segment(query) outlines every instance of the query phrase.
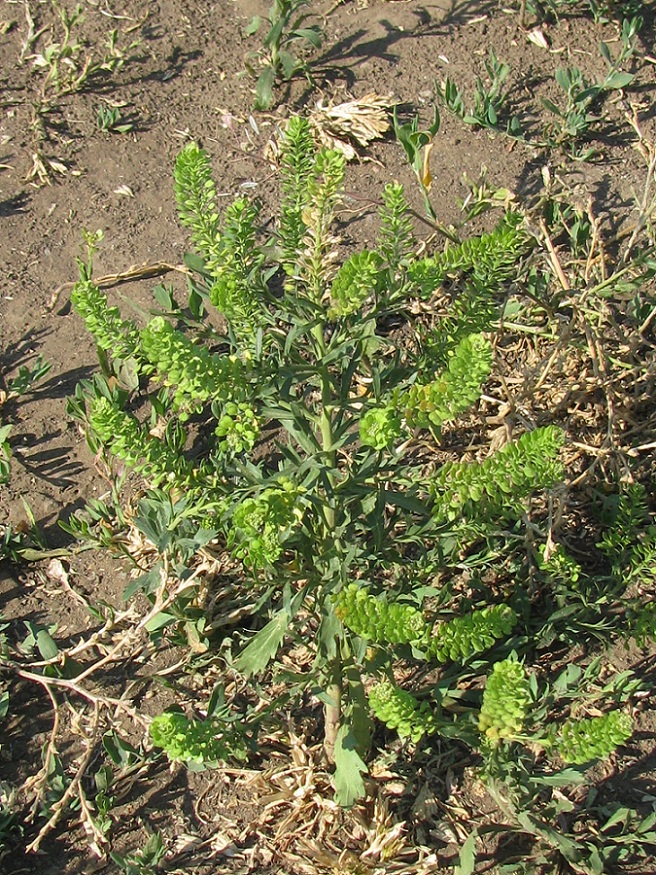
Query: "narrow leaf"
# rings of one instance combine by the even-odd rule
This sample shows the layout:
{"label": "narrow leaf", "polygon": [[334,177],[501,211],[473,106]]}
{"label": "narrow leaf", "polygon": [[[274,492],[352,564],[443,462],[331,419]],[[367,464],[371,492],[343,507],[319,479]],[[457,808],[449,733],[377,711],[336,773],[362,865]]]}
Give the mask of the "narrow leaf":
{"label": "narrow leaf", "polygon": [[473,875],[476,861],[476,847],[477,831],[473,830],[469,835],[460,850],[458,864],[454,867],[454,871],[453,875]]}

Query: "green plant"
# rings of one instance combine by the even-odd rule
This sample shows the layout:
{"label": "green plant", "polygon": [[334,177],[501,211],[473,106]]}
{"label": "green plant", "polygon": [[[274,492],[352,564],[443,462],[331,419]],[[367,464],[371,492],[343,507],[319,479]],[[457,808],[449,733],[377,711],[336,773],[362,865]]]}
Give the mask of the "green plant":
{"label": "green plant", "polygon": [[[52,367],[41,359],[39,355],[32,366],[21,365],[18,372],[6,385],[6,388],[0,389],[0,413],[3,408],[31,390],[32,386],[44,378]],[[10,476],[10,453],[9,435],[11,431],[11,424],[2,424],[0,420],[0,484],[9,482]]]}
{"label": "green plant", "polygon": [[613,575],[627,584],[633,582],[644,582],[652,578],[656,564],[656,527],[649,512],[646,489],[641,483],[624,485],[616,498],[611,522],[597,545],[610,560]]}
{"label": "green plant", "polygon": [[607,756],[630,737],[633,731],[631,718],[623,712],[614,711],[602,716],[568,721],[561,727],[557,747],[559,753],[565,762],[584,764],[593,760]]}
{"label": "green plant", "polygon": [[[93,45],[85,36],[85,12],[82,4],[60,4],[54,0],[46,5],[54,19],[37,29],[28,6],[26,12],[28,28],[20,61],[30,59],[35,74],[27,83],[31,93],[26,100],[33,114],[30,125],[34,140],[32,157],[33,165],[27,179],[36,179],[41,184],[49,184],[54,174],[65,175],[69,169],[67,163],[46,153],[47,143],[57,140],[57,123],[53,117],[60,111],[67,96],[90,90],[101,80],[117,76],[140,42],[139,38],[125,43],[124,37],[135,28],[129,29],[124,33],[114,28],[106,34],[104,40],[94,39]],[[118,130],[132,124],[112,117],[112,111],[99,110],[97,122],[101,129]]]}
{"label": "green plant", "polygon": [[[396,107],[393,109],[394,135],[403,148],[419,183],[426,211],[432,220],[436,220],[436,215],[429,198],[429,194],[432,182],[432,176],[430,170],[430,157],[433,146],[433,141],[440,127],[440,117],[436,106],[434,110],[433,119],[430,125],[424,129],[420,128],[420,119],[418,115],[412,117],[409,122],[402,123],[399,119]],[[459,242],[457,238],[447,232],[446,236],[451,237],[455,242]]]}
{"label": "green plant", "polygon": [[528,678],[522,664],[511,658],[494,664],[492,673],[486,683],[479,719],[479,730],[483,733],[494,743],[504,740],[512,739],[521,733],[531,696]]}
{"label": "green plant", "polygon": [[11,431],[11,425],[7,424],[0,427],[0,484],[5,484],[9,482],[11,469],[10,466],[10,446],[8,438]]}
{"label": "green plant", "polygon": [[[321,47],[322,31],[318,25],[305,24],[312,14],[299,11],[309,5],[309,0],[273,0],[267,16],[268,31],[264,37],[261,49],[249,56],[246,67],[257,77],[255,108],[262,110],[269,109],[273,102],[273,92],[277,81],[288,82],[297,74],[306,70],[306,65],[303,59],[290,51],[293,44],[298,43],[317,48]],[[263,19],[256,15],[246,29],[247,34],[252,35],[258,32],[263,23]]]}
{"label": "green plant", "polygon": [[150,725],[149,732],[154,746],[163,749],[170,760],[184,762],[189,768],[200,769],[210,766],[216,766],[220,760],[238,756],[245,757],[245,753],[240,745],[240,738],[233,732],[225,741],[221,736],[225,730],[216,719],[209,719],[202,720],[192,719],[180,712],[168,711],[154,718]]}
{"label": "green plant", "polygon": [[104,73],[118,73],[125,61],[125,53],[138,46],[138,41],[134,41],[125,49],[119,48],[119,31],[115,29],[108,34],[102,56],[97,55],[95,48],[89,50],[79,30],[84,21],[84,9],[80,3],[70,10],[53,2],[53,6],[57,14],[61,30],[58,40],[50,42],[39,52],[33,56],[32,60],[34,68],[46,71],[42,84],[42,94],[45,99],[51,92],[58,96],[80,91],[87,85],[92,77]]}
{"label": "green plant", "polygon": [[99,130],[105,132],[126,133],[134,128],[134,124],[124,120],[118,107],[110,106],[102,104],[97,108],[96,123]]}
{"label": "green plant", "polygon": [[156,831],[149,836],[142,849],[122,854],[111,852],[110,856],[113,861],[125,875],[155,875],[159,867],[158,865],[163,858],[166,852],[162,834]]}
{"label": "green plant", "polygon": [[487,85],[479,76],[476,81],[473,105],[467,111],[463,94],[454,81],[447,77],[444,82],[435,86],[437,99],[452,113],[462,119],[465,124],[495,130],[500,130],[515,139],[523,139],[520,123],[516,116],[510,117],[503,128],[500,121],[507,99],[507,93],[504,86],[510,71],[510,66],[498,60],[494,48],[490,47],[489,55],[485,62],[485,67],[489,81]]}
{"label": "green plant", "polygon": [[527,13],[534,15],[540,20],[558,20],[562,17],[573,16],[590,13],[595,22],[602,22],[613,21],[626,16],[634,16],[639,15],[643,8],[643,0],[628,0],[619,4],[609,0],[520,0],[519,4],[522,22],[525,22]]}
{"label": "green plant", "polygon": [[[172,573],[184,588],[148,626],[157,640],[188,623],[193,613],[193,556],[214,539],[242,565],[242,590],[257,604],[254,635],[238,630],[230,639],[231,667],[246,677],[267,677],[282,648],[300,640],[312,649],[313,665],[294,690],[317,690],[324,707],[324,749],[333,766],[337,799],[346,806],[362,795],[371,728],[370,711],[414,742],[429,732],[499,747],[520,739],[534,694],[522,663],[508,655],[512,645],[528,647],[531,606],[519,583],[509,585],[508,605],[478,589],[470,600],[429,584],[437,570],[450,568],[482,537],[514,562],[508,527],[517,542],[532,498],[561,481],[563,433],[553,425],[528,431],[482,461],[451,460],[426,467],[419,448],[436,445],[475,404],[494,364],[489,334],[504,290],[534,246],[519,214],[510,211],[493,231],[447,247],[444,251],[417,256],[404,192],[398,184],[385,186],[379,235],[371,248],[344,256],[332,222],[341,198],[345,160],[336,152],[315,149],[307,121],[291,118],[281,144],[281,211],[270,237],[256,205],[240,197],[219,216],[208,155],[191,143],[176,160],[175,188],[181,221],[189,228],[196,253],[186,259],[193,270],[189,310],[175,309],[142,325],[124,318],[93,281],[91,256],[80,263],[81,278],[72,295],[73,305],[97,341],[105,374],[80,389],[71,408],[88,422],[91,447],[120,459],[147,480],[148,491],[136,510],[133,523],[163,557],[129,586],[127,598],[141,591],[152,601]],[[239,737],[227,733],[217,741],[216,724],[169,713],[155,720],[150,734],[173,758],[201,764],[240,753]],[[400,656],[444,672],[444,681],[418,699],[392,681]],[[461,285],[462,301],[435,326],[412,317],[417,302],[428,300],[446,278]],[[473,678],[484,678],[493,664],[480,707],[456,707]],[[199,317],[215,307],[226,321],[222,334]],[[390,318],[412,325],[411,339],[388,328]],[[143,415],[138,419],[130,408],[138,391]],[[144,398],[151,406],[144,422]]]}
{"label": "green plant", "polygon": [[558,67],[554,78],[566,95],[566,104],[562,108],[546,98],[542,99],[543,106],[560,120],[546,128],[545,137],[548,144],[558,146],[568,145],[573,156],[585,161],[594,154],[593,150],[585,150],[580,147],[579,141],[588,135],[591,127],[599,119],[591,113],[592,107],[604,93],[615,90],[620,90],[630,85],[634,78],[634,74],[621,70],[621,66],[631,58],[635,50],[637,35],[642,26],[642,19],[638,17],[623,20],[621,32],[621,48],[616,58],[612,57],[609,47],[604,41],[600,43],[600,52],[609,69],[605,78],[595,83],[588,83],[580,69],[574,67],[566,68]]}
{"label": "green plant", "polygon": [[410,738],[415,744],[426,734],[430,734],[438,730],[438,725],[432,713],[429,705],[425,702],[419,704],[413,696],[407,692],[386,681],[375,685],[369,692],[368,698],[370,707],[374,715],[390,729],[396,730],[401,739]]}

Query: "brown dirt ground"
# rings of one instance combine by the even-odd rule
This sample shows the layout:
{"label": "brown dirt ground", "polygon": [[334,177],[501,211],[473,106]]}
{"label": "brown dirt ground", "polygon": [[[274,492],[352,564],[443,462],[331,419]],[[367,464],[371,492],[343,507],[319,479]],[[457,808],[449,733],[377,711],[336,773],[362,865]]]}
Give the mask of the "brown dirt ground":
{"label": "brown dirt ground", "polygon": [[[0,12],[0,228],[2,371],[6,380],[39,353],[52,369],[35,391],[3,408],[3,421],[11,421],[14,459],[11,485],[0,488],[0,523],[24,524],[27,499],[50,550],[70,543],[57,522],[108,488],[77,426],[66,415],[66,398],[98,365],[93,344],[67,303],[68,282],[75,279],[82,229],[103,229],[106,238],[96,259],[96,275],[119,273],[141,262],[179,264],[189,242],[176,217],[172,188],[172,162],[187,137],[197,139],[212,155],[218,190],[228,198],[247,189],[271,204],[276,188],[264,148],[276,125],[322,98],[337,101],[375,91],[420,109],[428,121],[434,81],[448,74],[469,93],[491,45],[509,65],[516,112],[531,131],[540,131],[539,96],[555,96],[550,80],[557,65],[577,64],[591,77],[605,70],[595,45],[616,30],[579,16],[543,27],[550,49],[530,43],[518,17],[495,2],[346,0],[325,19],[325,48],[314,56],[312,89],[302,80],[293,83],[275,110],[251,118],[252,80],[242,75],[246,53],[257,45],[243,27],[268,4],[254,0],[133,2],[87,3],[83,31],[90,46],[101,44],[114,26],[137,42],[117,75],[96,78],[80,93],[54,97],[45,140],[40,143],[32,114],[45,78],[29,57],[45,45],[56,14],[47,0],[5,1]],[[318,770],[303,788],[316,741],[311,714],[300,728],[296,743],[270,741],[249,769],[196,773],[168,769],[161,761],[123,781],[113,814],[112,844],[115,851],[139,848],[153,829],[164,832],[168,871],[197,873],[355,871],[357,856],[371,839],[371,824],[404,820],[409,848],[385,864],[372,852],[373,869],[419,872],[448,865],[456,846],[435,825],[457,817],[458,806],[477,806],[481,818],[489,802],[470,785],[466,802],[458,789],[463,765],[456,755],[436,749],[409,786],[382,780],[363,810],[346,816],[330,803],[329,779]],[[459,220],[458,200],[468,195],[463,176],[476,181],[485,165],[490,185],[507,187],[527,201],[540,191],[545,166],[562,176],[583,208],[589,204],[608,229],[629,223],[634,195],[644,184],[644,165],[623,116],[629,98],[607,101],[596,161],[559,166],[545,152],[467,127],[444,112],[432,157],[432,199],[444,224]],[[23,620],[56,625],[56,639],[65,645],[85,638],[99,625],[84,604],[104,602],[119,610],[127,576],[122,564],[94,551],[67,558],[64,579],[48,561],[0,569],[0,604],[12,641],[24,636]],[[24,681],[13,685],[11,710],[3,729],[0,775],[5,787],[39,774],[41,749],[52,729],[52,703],[39,685]],[[372,205],[386,180],[400,179],[421,213],[421,199],[400,147],[389,137],[367,149],[366,159],[348,168],[348,235],[365,242],[377,223]],[[36,853],[23,857],[21,841],[0,864],[5,875],[119,871],[115,864],[97,860],[75,814],[63,818]],[[180,658],[174,649],[153,657],[145,642],[140,657],[107,673],[100,681],[104,695],[120,696],[127,688],[142,714],[156,713],[176,698],[176,690],[152,681]],[[652,726],[647,698],[634,741],[615,768],[628,804],[641,805],[656,797]],[[77,712],[59,702],[62,730],[59,754],[72,775],[91,735],[96,745],[101,727],[91,731],[91,713],[73,698]],[[644,133],[654,139],[653,89],[656,78],[653,60],[635,62],[639,76],[629,99],[653,105],[643,116]],[[99,105],[114,103],[135,127],[127,134],[101,132],[95,123]],[[151,282],[123,284],[115,293],[120,306],[149,306]],[[36,154],[64,165],[45,185],[29,177]],[[617,652],[624,663],[653,678],[653,654]],[[140,726],[119,710],[114,723],[138,745]],[[201,700],[212,686],[211,671],[185,681]],[[654,45],[654,13],[647,12],[641,49],[648,54]],[[43,35],[24,51],[29,22],[26,9]],[[437,802],[424,818],[412,804],[422,795]],[[44,823],[38,817],[21,840],[27,846]],[[170,272],[164,279],[182,291],[185,279]],[[313,3],[315,11],[326,14],[332,3]],[[411,850],[414,839],[424,848],[418,855]],[[295,826],[307,834],[291,840]]]}

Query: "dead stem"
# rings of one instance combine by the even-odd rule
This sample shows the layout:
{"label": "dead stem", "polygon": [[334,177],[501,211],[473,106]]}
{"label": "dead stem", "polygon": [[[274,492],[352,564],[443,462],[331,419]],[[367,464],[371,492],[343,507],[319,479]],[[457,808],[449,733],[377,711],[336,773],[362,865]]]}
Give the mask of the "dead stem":
{"label": "dead stem", "polygon": [[563,270],[547,229],[544,219],[540,219],[539,223],[552,266],[564,291],[571,291],[570,283]]}
{"label": "dead stem", "polygon": [[26,853],[36,853],[39,849],[41,842],[57,824],[61,818],[69,801],[77,790],[93,755],[97,738],[100,715],[100,706],[98,700],[94,704],[94,720],[86,751],[74,776],[61,798],[52,806],[52,813],[49,819],[40,830],[37,836],[26,848]]}
{"label": "dead stem", "polygon": [[99,693],[95,693],[80,686],[73,680],[62,678],[51,678],[22,669],[18,669],[15,674],[23,679],[35,682],[47,689],[56,687],[70,691],[93,703],[111,706],[125,713],[145,729],[148,727],[148,722],[138,714],[135,708],[130,706],[125,700],[106,696]]}
{"label": "dead stem", "polygon": [[102,831],[97,825],[93,817],[93,813],[82,784],[81,781],[78,785],[78,798],[80,803],[81,815],[80,819],[86,833],[90,840],[89,845],[91,849],[101,860],[107,856],[101,848],[109,844],[107,839]]}
{"label": "dead stem", "polygon": [[136,639],[151,621],[177,599],[181,593],[197,584],[197,580],[202,568],[197,568],[189,578],[180,582],[169,595],[165,595],[169,580],[168,570],[165,564],[161,571],[161,583],[156,595],[154,603],[150,610],[140,621],[137,625],[127,630],[121,638],[103,658],[90,666],[75,678],[78,683],[98,671],[98,669],[120,658],[119,654],[121,650]]}
{"label": "dead stem", "polygon": [[631,113],[626,112],[625,117],[635,132],[638,140],[635,146],[647,163],[647,172],[642,194],[640,200],[636,198],[638,213],[638,219],[632,232],[625,251],[622,257],[622,262],[626,264],[639,237],[646,226],[652,219],[656,206],[656,145],[645,137],[640,126],[638,115],[639,109],[631,104]]}
{"label": "dead stem", "polygon": [[51,701],[53,708],[53,723],[48,743],[43,756],[43,765],[40,771],[33,777],[26,782],[23,788],[27,793],[34,787],[36,788],[34,800],[30,808],[30,812],[27,819],[31,821],[34,817],[50,772],[51,761],[57,752],[56,747],[56,742],[59,730],[60,717],[59,710],[59,705],[51,688],[46,685],[46,691]]}
{"label": "dead stem", "polygon": [[27,26],[27,33],[23,43],[19,61],[20,64],[24,63],[29,54],[31,54],[36,43],[41,35],[48,30],[48,26],[44,26],[38,30],[35,29],[35,23],[30,11],[29,3],[25,0],[24,4],[25,10],[25,15]]}
{"label": "dead stem", "polygon": [[[192,274],[184,264],[174,265],[164,262],[157,262],[152,264],[134,265],[119,273],[105,275],[94,280],[95,285],[101,288],[109,288],[124,283],[163,276],[169,272],[173,271],[188,275]],[[51,312],[56,306],[63,291],[72,289],[77,283],[69,281],[58,286],[51,296],[46,307],[47,312]]]}

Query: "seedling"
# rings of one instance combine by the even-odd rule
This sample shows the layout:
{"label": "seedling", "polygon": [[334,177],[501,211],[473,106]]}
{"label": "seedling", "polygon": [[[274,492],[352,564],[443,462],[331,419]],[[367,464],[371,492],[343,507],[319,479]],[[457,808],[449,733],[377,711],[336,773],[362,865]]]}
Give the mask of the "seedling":
{"label": "seedling", "polygon": [[[0,413],[4,405],[15,400],[29,391],[31,387],[46,376],[51,366],[38,356],[33,366],[22,365],[19,369],[18,374],[6,384],[6,389],[0,389]],[[12,426],[8,424],[2,425],[0,419],[0,484],[9,482],[10,476],[10,453],[9,436]]]}
{"label": "seedling", "polygon": [[102,73],[112,74],[118,72],[124,64],[126,50],[130,51],[138,45],[140,41],[134,41],[125,49],[119,48],[119,32],[115,29],[110,32],[105,43],[105,50],[101,58],[97,56],[94,49],[88,49],[80,33],[80,28],[84,20],[83,8],[79,3],[71,13],[53,3],[59,17],[62,32],[60,40],[49,43],[43,50],[32,57],[33,66],[46,72],[42,85],[42,95],[44,99],[81,91],[86,87],[93,76]]}
{"label": "seedling", "polygon": [[635,16],[640,14],[644,5],[643,0],[626,0],[620,4],[604,0],[589,0],[585,3],[581,3],[580,0],[520,0],[519,6],[521,22],[525,25],[528,13],[535,16],[540,20],[552,19],[557,21],[562,17],[573,16],[586,11],[583,7],[587,6],[595,22],[604,22],[616,20],[618,15],[627,16]]}
{"label": "seedling", "polygon": [[633,74],[619,69],[621,65],[631,58],[635,50],[636,37],[642,25],[641,18],[623,21],[621,38],[622,46],[617,58],[613,59],[606,43],[600,42],[600,51],[609,68],[607,75],[604,79],[595,83],[589,83],[578,68],[557,68],[555,75],[556,82],[565,91],[567,100],[565,106],[561,108],[546,98],[542,99],[543,106],[559,118],[560,123],[549,126],[546,131],[547,144],[558,146],[568,145],[572,155],[580,160],[587,160],[595,154],[594,149],[582,149],[579,141],[589,135],[590,129],[600,119],[590,111],[595,102],[606,92],[622,89],[630,85],[634,78]]}
{"label": "seedling", "polygon": [[132,130],[134,126],[133,123],[124,121],[121,116],[119,107],[110,107],[104,104],[98,107],[97,112],[96,121],[98,129],[105,132],[126,133]]}
{"label": "seedling", "polygon": [[[420,129],[420,119],[418,115],[412,117],[410,121],[404,124],[399,121],[396,107],[394,107],[393,116],[395,137],[403,148],[419,183],[426,213],[436,224],[437,217],[429,197],[430,190],[432,183],[432,175],[430,169],[430,157],[433,146],[433,140],[440,128],[440,118],[438,110],[434,107],[433,122],[426,128]],[[446,237],[454,242],[459,242],[455,235],[440,225],[439,229]]]}
{"label": "seedling", "polygon": [[[322,31],[318,25],[305,25],[312,14],[298,11],[309,5],[309,0],[274,0],[269,10],[267,18],[269,29],[264,38],[261,49],[248,56],[247,70],[257,76],[255,108],[261,110],[269,109],[272,105],[274,88],[277,82],[288,82],[299,73],[308,71],[303,58],[290,50],[294,44],[316,48],[320,47],[322,40]],[[246,33],[250,35],[257,33],[264,22],[260,16],[255,16],[246,29]]]}
{"label": "seedling", "polygon": [[159,864],[165,855],[166,849],[161,832],[156,832],[151,834],[141,849],[122,854],[111,852],[110,857],[124,875],[155,875],[159,868]]}
{"label": "seedling", "polygon": [[468,112],[466,108],[463,94],[454,81],[447,77],[443,83],[435,85],[437,99],[452,113],[462,119],[464,123],[477,127],[481,127],[503,132],[515,139],[522,139],[523,137],[519,120],[514,116],[507,120],[505,127],[500,122],[507,96],[504,85],[510,72],[510,66],[498,60],[494,49],[490,47],[488,59],[484,62],[488,78],[488,85],[481,78],[477,76],[473,105]]}

